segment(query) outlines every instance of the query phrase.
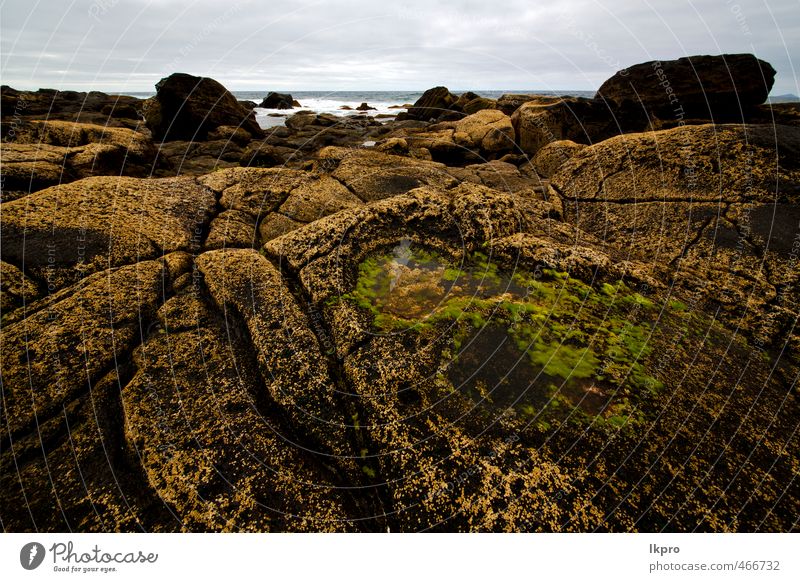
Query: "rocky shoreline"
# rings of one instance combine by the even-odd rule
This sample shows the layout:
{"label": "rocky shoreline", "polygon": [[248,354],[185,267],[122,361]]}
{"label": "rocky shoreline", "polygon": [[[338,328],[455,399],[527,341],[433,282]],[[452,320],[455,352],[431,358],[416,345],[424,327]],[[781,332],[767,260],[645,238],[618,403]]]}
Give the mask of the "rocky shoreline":
{"label": "rocky shoreline", "polygon": [[[261,129],[251,109],[214,80],[177,73],[160,81],[154,98],[2,87],[2,202],[0,206],[0,378],[3,392],[0,445],[0,520],[11,531],[792,531],[800,508],[798,409],[800,270],[800,103],[766,104],[776,71],[751,55],[723,55],[636,64],[607,79],[594,98],[507,94],[496,100],[435,87],[391,121],[371,116],[368,103],[351,117],[296,111],[280,126]],[[294,108],[291,95],[270,93],[264,101],[276,108]]]}

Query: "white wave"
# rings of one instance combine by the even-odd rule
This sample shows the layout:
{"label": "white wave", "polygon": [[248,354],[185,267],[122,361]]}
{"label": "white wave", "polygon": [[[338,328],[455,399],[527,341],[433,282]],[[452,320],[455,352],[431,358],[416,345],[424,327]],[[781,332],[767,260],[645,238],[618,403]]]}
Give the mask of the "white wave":
{"label": "white wave", "polygon": [[[258,107],[254,108],[258,123],[264,128],[282,125],[286,118],[300,111],[309,110],[318,113],[326,113],[344,117],[344,116],[361,114],[357,109],[364,101],[346,101],[334,99],[316,98],[299,99],[301,107],[288,110],[270,109]],[[375,116],[380,114],[393,116],[405,110],[391,107],[404,104],[403,103],[383,102],[366,102],[370,106],[376,109],[365,111],[366,115]],[[343,105],[351,109],[342,109]]]}

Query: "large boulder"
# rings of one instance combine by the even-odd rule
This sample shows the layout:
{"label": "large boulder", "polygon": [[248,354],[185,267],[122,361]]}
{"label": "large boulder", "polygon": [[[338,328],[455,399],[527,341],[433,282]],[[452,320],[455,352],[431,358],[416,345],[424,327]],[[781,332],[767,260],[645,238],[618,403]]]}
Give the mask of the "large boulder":
{"label": "large boulder", "polygon": [[770,64],[757,58],[751,54],[726,54],[715,56],[692,56],[670,61],[651,61],[635,65],[619,72],[603,83],[597,93],[596,98],[604,100],[616,109],[631,110],[644,108],[660,117],[697,116],[708,118],[713,115],[733,115],[749,112],[756,106],[765,102],[774,82],[775,70]]}
{"label": "large boulder", "polygon": [[511,117],[520,150],[533,157],[540,149],[551,143],[563,140],[569,140],[582,144],[595,143],[625,132],[634,131],[643,131],[647,126],[647,118],[640,112],[633,112],[623,117],[614,114],[603,101],[581,98],[565,98],[553,102],[536,100],[522,104]]}
{"label": "large boulder", "polygon": [[145,118],[154,138],[161,141],[178,140],[198,141],[206,139],[209,132],[220,126],[234,126],[241,127],[257,138],[263,134],[252,111],[243,106],[237,99],[218,82],[210,78],[198,77],[183,73],[176,73],[160,80],[156,85],[157,94],[147,102]]}
{"label": "large boulder", "polygon": [[582,230],[596,234],[628,256],[664,265],[672,278],[703,281],[704,293],[742,318],[741,328],[768,343],[783,341],[785,308],[798,300],[799,273],[796,268],[796,248],[792,247],[800,220],[800,128],[764,125],[706,125],[619,136],[586,148],[561,165],[551,182],[563,199],[565,216]]}
{"label": "large boulder", "polygon": [[426,121],[433,119],[437,119],[447,112],[457,101],[458,97],[452,94],[446,87],[439,86],[426,90],[422,95],[407,112],[403,118],[408,119]]}
{"label": "large boulder", "polygon": [[292,109],[294,100],[290,94],[286,94],[275,92],[269,92],[265,98],[262,101],[258,107],[272,109]]}
{"label": "large boulder", "polygon": [[501,111],[490,109],[484,109],[455,122],[454,129],[454,140],[457,144],[476,149],[487,154],[510,151],[514,149],[515,133],[510,118]]}

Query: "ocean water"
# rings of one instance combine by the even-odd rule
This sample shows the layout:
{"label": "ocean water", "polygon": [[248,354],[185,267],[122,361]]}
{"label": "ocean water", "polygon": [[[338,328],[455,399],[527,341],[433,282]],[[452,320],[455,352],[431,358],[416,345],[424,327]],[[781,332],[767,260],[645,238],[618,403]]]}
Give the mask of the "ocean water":
{"label": "ocean water", "polygon": [[[287,117],[301,110],[309,110],[319,113],[327,113],[343,116],[360,114],[354,109],[364,102],[376,109],[366,112],[370,115],[395,115],[405,109],[392,108],[392,106],[412,104],[422,95],[421,91],[288,91],[302,106],[291,110],[278,110],[256,107],[254,111],[258,122],[263,128],[282,125]],[[513,90],[481,90],[473,92],[481,96],[495,99],[506,93],[539,94],[553,94],[586,97],[592,97],[595,92],[572,90],[550,91],[515,89]],[[260,103],[269,91],[231,91],[238,100],[248,100]],[[141,98],[146,98],[156,94],[152,92],[133,92],[129,95]],[[453,90],[453,94],[461,94],[467,90]],[[348,105],[352,110],[341,109]]]}

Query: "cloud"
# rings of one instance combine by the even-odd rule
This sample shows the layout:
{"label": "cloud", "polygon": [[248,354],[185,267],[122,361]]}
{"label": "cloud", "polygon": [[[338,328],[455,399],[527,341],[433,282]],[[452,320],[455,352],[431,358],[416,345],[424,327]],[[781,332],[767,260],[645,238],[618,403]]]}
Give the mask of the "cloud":
{"label": "cloud", "polygon": [[674,58],[685,55],[751,51],[774,65],[779,72],[774,93],[800,92],[794,62],[800,47],[800,13],[794,0],[654,0],[632,3],[627,0],[571,0],[541,4],[523,0],[507,0],[501,4],[472,0],[444,3],[431,0],[401,0],[389,4],[371,0],[347,0],[333,3],[307,0],[269,5],[251,0],[75,0],[70,3],[31,2],[27,0],[6,0],[2,6],[1,70],[4,83],[23,88],[46,86],[77,89],[150,90],[161,77],[177,70],[214,77],[232,89],[272,90],[419,89],[442,83],[456,89],[593,89],[618,69],[645,60]]}

